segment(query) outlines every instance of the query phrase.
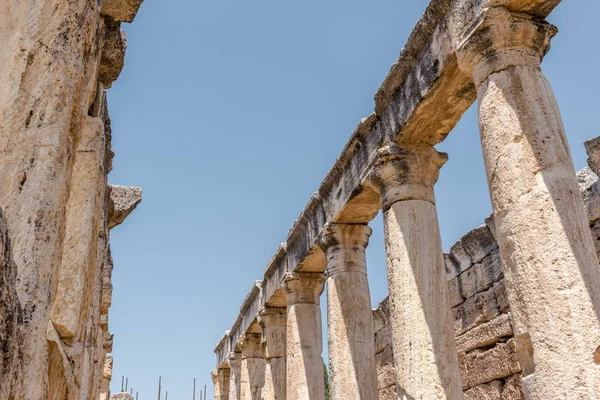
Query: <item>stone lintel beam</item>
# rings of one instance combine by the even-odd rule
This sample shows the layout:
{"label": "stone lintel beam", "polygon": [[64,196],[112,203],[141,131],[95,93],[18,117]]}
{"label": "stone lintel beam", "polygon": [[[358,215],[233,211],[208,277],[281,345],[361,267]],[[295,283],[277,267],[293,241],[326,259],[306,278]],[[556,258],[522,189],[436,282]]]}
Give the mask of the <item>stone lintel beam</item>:
{"label": "stone lintel beam", "polygon": [[261,295],[262,281],[255,281],[250,291],[243,302],[240,308],[240,314],[242,317],[242,321],[239,328],[240,332],[245,333],[245,332],[252,333],[260,333],[260,328],[257,319],[259,311],[261,307]]}
{"label": "stone lintel beam", "polygon": [[228,329],[222,337],[217,344],[214,350],[216,357],[217,362],[216,363],[217,369],[226,367],[227,358],[231,350],[230,345],[230,332]]}
{"label": "stone lintel beam", "polygon": [[126,22],[131,23],[134,19],[143,1],[144,0],[102,0],[101,14],[111,18],[116,21],[122,22]]}
{"label": "stone lintel beam", "polygon": [[137,187],[133,187],[114,185],[110,184],[111,194],[111,200],[114,205],[114,209],[110,216],[109,227],[111,229],[120,224],[128,217],[142,200],[142,189]]}

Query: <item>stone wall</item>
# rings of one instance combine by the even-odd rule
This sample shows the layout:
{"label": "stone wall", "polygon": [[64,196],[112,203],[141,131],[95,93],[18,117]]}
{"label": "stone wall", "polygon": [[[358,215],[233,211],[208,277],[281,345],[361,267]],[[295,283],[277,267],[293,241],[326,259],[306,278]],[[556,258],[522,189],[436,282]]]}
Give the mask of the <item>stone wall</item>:
{"label": "stone wall", "polygon": [[[494,217],[488,217],[485,224],[469,232],[453,245],[445,257],[449,298],[452,309],[453,325],[456,340],[465,400],[519,400],[524,398],[521,385],[521,368],[516,352],[508,298],[506,292],[502,267],[498,246],[494,237]],[[373,312],[379,395],[380,400],[397,399],[388,304],[386,297]],[[591,168],[585,167],[577,173],[579,185],[589,217],[591,232],[596,245],[596,251],[600,256],[600,180],[594,171],[600,164],[594,161],[600,160],[600,137],[586,142]]]}
{"label": "stone wall", "polygon": [[3,354],[0,364],[0,399],[98,399],[110,378],[112,335],[108,331],[108,309],[110,305],[112,262],[109,243],[110,229],[123,221],[141,199],[141,189],[108,185],[107,177],[112,167],[111,130],[105,89],[110,87],[123,67],[126,42],[120,23],[132,21],[142,1],[50,0],[28,1],[10,0],[3,4],[0,18],[0,199],[0,344]]}

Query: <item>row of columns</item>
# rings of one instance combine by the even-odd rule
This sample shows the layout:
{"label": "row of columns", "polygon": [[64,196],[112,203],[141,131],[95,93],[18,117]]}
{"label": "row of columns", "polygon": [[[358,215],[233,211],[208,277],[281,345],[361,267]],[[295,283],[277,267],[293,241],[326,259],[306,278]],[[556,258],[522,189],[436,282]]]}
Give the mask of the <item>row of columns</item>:
{"label": "row of columns", "polygon": [[[574,398],[593,399],[600,390],[600,271],[564,130],[554,95],[539,66],[556,29],[548,23],[498,7],[487,9],[479,25],[466,35],[458,50],[460,69],[472,76],[478,91],[480,131],[498,239],[511,309],[518,355],[523,371],[523,388],[526,399]],[[433,187],[448,156],[425,144],[394,143],[381,149],[368,181],[380,192],[387,260],[391,328],[398,396],[403,399],[463,399],[448,297],[444,263]],[[292,273],[285,278],[287,309],[262,310],[260,320],[263,334],[246,334],[237,345],[241,351],[241,371],[237,352],[229,360],[231,381],[219,399],[324,399],[320,301],[325,275],[314,273]],[[328,287],[329,364],[331,371],[331,399],[378,399],[375,348],[365,251],[371,231],[366,224],[331,224],[325,227],[320,244],[326,255]]]}

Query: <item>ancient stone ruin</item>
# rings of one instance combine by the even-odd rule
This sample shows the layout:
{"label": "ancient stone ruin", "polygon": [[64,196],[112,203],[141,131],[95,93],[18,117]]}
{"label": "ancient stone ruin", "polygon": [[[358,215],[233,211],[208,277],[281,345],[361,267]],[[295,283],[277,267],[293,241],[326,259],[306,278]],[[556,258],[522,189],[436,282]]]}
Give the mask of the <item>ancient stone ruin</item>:
{"label": "ancient stone ruin", "polygon": [[[212,375],[217,400],[259,399],[320,400],[325,399],[320,296],[327,281],[327,311],[331,399],[479,399],[600,399],[600,268],[598,262],[600,227],[599,189],[600,139],[586,143],[590,167],[575,173],[557,103],[539,65],[558,29],[544,20],[561,0],[432,0],[375,97],[375,113],[360,121],[340,156],[264,270],[262,280],[254,282],[235,320],[215,348],[217,363]],[[466,234],[447,254],[443,254],[435,205],[434,185],[448,157],[433,148],[449,134],[468,107],[478,100],[479,124],[493,212],[484,225]],[[381,211],[383,216],[389,295],[374,311],[370,302],[365,253],[371,232],[368,223]]]}
{"label": "ancient stone ruin", "polygon": [[142,192],[140,188],[111,185],[106,180],[112,167],[111,128],[105,91],[118,76],[123,66],[126,42],[120,23],[132,22],[142,0],[44,0],[34,1],[6,0],[0,7],[0,288],[0,400],[108,399],[113,362],[111,355],[113,336],[108,330],[108,315],[112,294],[111,276],[113,267],[109,244],[110,230],[124,221],[141,200]]}

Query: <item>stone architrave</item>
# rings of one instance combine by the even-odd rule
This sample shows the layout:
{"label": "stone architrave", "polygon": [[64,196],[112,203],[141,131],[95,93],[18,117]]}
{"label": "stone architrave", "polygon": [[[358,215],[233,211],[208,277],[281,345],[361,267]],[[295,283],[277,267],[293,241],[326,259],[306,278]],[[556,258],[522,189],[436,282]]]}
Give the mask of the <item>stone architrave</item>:
{"label": "stone architrave", "polygon": [[229,400],[240,400],[241,378],[241,353],[235,352],[231,352],[227,358],[227,363],[229,366],[230,372],[229,395]]}
{"label": "stone architrave", "polygon": [[263,391],[263,399],[268,400],[286,400],[286,332],[287,312],[286,308],[270,307],[265,307],[259,314],[259,323],[262,329],[262,336],[265,352],[265,357],[267,361],[265,373],[265,383]]}
{"label": "stone architrave", "polygon": [[323,347],[320,302],[320,296],[324,287],[325,275],[320,273],[296,272],[287,274],[284,280],[284,287],[286,295],[287,311],[286,350],[286,399],[303,400],[324,400],[324,376],[322,356]]}
{"label": "stone architrave", "polygon": [[366,249],[372,230],[365,224],[328,224],[325,229],[320,245],[326,255],[328,282],[327,298],[330,381],[330,395],[332,400],[359,399],[367,400],[376,399],[378,395],[374,337],[371,303],[366,264]]}
{"label": "stone architrave", "polygon": [[211,372],[211,376],[214,386],[214,400],[229,400],[230,372],[230,368],[221,368],[219,369],[215,369]]}
{"label": "stone architrave", "polygon": [[245,333],[238,340],[238,346],[241,351],[242,360],[241,365],[240,392],[240,400],[261,400],[263,387],[265,382],[265,372],[266,362],[261,341],[261,334],[251,333]]}
{"label": "stone architrave", "polygon": [[600,393],[600,270],[592,239],[561,117],[553,92],[540,67],[541,59],[548,50],[556,28],[544,21],[522,14],[515,14],[502,7],[486,9],[476,25],[463,35],[458,52],[460,68],[472,76],[477,88],[479,109],[479,124],[488,181],[494,213],[496,233],[502,260],[513,320],[517,351],[523,374],[523,387],[526,399],[593,399]]}
{"label": "stone architrave", "polygon": [[432,146],[420,144],[393,144],[380,149],[370,177],[372,184],[380,193],[384,223],[384,237],[386,249],[388,275],[390,319],[398,396],[402,399],[443,399],[454,400],[463,398],[456,347],[452,326],[448,296],[444,261],[434,196],[434,185],[438,178],[440,169],[447,160],[447,155],[436,151]]}

